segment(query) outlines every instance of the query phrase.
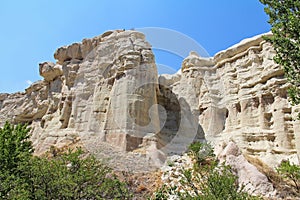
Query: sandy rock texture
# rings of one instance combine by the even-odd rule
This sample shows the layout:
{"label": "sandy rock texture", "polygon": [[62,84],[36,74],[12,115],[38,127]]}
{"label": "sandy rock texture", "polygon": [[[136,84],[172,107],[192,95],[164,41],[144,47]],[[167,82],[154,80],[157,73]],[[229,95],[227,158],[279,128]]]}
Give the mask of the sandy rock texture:
{"label": "sandy rock texture", "polygon": [[37,154],[43,153],[51,146],[62,147],[80,139],[87,149],[94,151],[96,146],[105,142],[125,152],[137,152],[158,165],[164,162],[166,155],[181,154],[192,141],[207,140],[213,143],[234,141],[243,153],[256,156],[272,167],[276,166],[283,159],[289,159],[295,163],[299,162],[297,155],[300,151],[300,126],[298,121],[294,121],[292,117],[300,109],[289,104],[287,94],[288,85],[281,67],[274,63],[272,59],[275,53],[271,45],[263,40],[261,35],[245,40],[209,58],[202,58],[193,52],[183,60],[181,72],[173,75],[158,75],[154,55],[144,35],[139,31],[109,31],[91,39],[85,39],[81,42],[61,47],[53,54],[57,63],[45,62],[39,64],[40,74],[44,79],[34,83],[23,92],[11,94],[0,94],[0,126],[7,120],[13,123],[29,123],[32,129],[32,140]]}
{"label": "sandy rock texture", "polygon": [[182,73],[171,76],[162,75],[159,79],[164,83],[167,83],[175,94],[184,98],[193,109],[193,113],[198,117],[198,122],[205,134],[205,138],[214,144],[218,144],[221,141],[233,141],[238,145],[242,152],[251,155],[256,156],[272,167],[276,166],[283,159],[289,159],[295,163],[299,163],[299,149],[300,143],[299,136],[300,132],[299,125],[299,121],[295,121],[292,116],[299,108],[291,106],[288,100],[287,91],[289,85],[284,77],[284,73],[281,67],[273,62],[273,58],[275,53],[271,45],[265,42],[261,35],[244,40],[226,50],[219,52],[212,58],[201,58],[195,52],[191,52],[189,56],[182,62]]}
{"label": "sandy rock texture", "polygon": [[258,170],[255,166],[248,162],[241,152],[237,145],[233,142],[229,142],[228,144],[224,143],[220,143],[216,148],[216,154],[220,162],[230,166],[237,176],[239,185],[244,187],[244,190],[253,195],[257,195],[267,197],[275,197],[276,191],[272,184],[268,179],[267,176],[258,171]]}
{"label": "sandy rock texture", "polygon": [[[91,39],[85,39],[80,43],[76,43],[58,48],[54,54],[57,63],[45,62],[39,64],[39,70],[43,80],[34,83],[24,92],[0,95],[0,125],[7,120],[13,123],[29,123],[32,129],[32,139],[36,154],[40,154],[48,150],[51,146],[62,147],[81,140],[88,150],[98,152],[99,148],[108,153],[111,147],[102,142],[115,146],[119,151],[130,152],[136,152],[130,155],[136,155],[136,161],[147,165],[151,159],[156,166],[164,162],[166,155],[183,152],[188,144],[196,138],[204,139],[204,133],[198,130],[198,120],[192,113],[187,103],[184,101],[185,109],[181,114],[180,103],[173,93],[162,85],[158,85],[158,76],[154,56],[151,49],[151,45],[146,41],[144,34],[134,31],[125,31],[110,31]],[[187,128],[191,134],[182,134],[176,138],[180,123],[186,125],[179,130],[184,133]],[[120,159],[124,163],[128,161]]]}

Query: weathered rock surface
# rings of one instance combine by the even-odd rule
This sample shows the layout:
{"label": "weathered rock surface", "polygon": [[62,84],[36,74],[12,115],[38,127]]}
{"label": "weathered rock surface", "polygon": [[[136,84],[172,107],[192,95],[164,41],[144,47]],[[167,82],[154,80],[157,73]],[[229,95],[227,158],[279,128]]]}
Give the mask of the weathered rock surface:
{"label": "weathered rock surface", "polygon": [[[129,159],[146,166],[149,160],[154,164],[161,164],[169,153],[182,153],[188,144],[196,138],[204,138],[203,132],[195,130],[199,127],[197,117],[192,115],[188,105],[181,114],[180,103],[174,94],[166,88],[158,86],[158,76],[151,45],[147,43],[143,34],[135,31],[108,31],[100,36],[90,39],[85,39],[81,42],[59,48],[54,54],[57,63],[44,62],[39,65],[40,75],[45,79],[32,84],[24,93],[8,94],[0,94],[0,108],[1,124],[8,120],[14,123],[30,122],[32,129],[32,140],[37,154],[43,153],[51,146],[61,147],[72,143],[80,138],[87,149],[100,155],[99,148],[103,152],[110,152],[111,145],[125,152],[136,152],[127,155],[128,159],[117,159],[125,165]],[[192,133],[192,137],[187,134],[183,134],[179,137],[175,137],[181,123]],[[129,170],[137,169],[139,165],[137,163],[133,168]]]}
{"label": "weathered rock surface", "polygon": [[227,144],[223,142],[218,145],[215,150],[217,156],[220,162],[221,163],[225,162],[227,166],[228,164],[236,174],[238,178],[238,183],[242,188],[244,185],[244,190],[249,193],[255,195],[263,196],[268,197],[274,197],[277,191],[273,187],[272,183],[268,180],[267,176],[258,171],[258,170],[254,165],[250,164],[242,154],[238,147],[234,142],[230,142]]}
{"label": "weathered rock surface", "polygon": [[291,116],[297,108],[290,105],[287,98],[287,89],[289,86],[284,77],[284,73],[281,67],[274,63],[272,59],[275,53],[271,45],[263,40],[262,35],[244,40],[238,44],[226,50],[220,52],[212,58],[200,58],[197,54],[192,52],[183,62],[182,67],[182,73],[171,76],[162,75],[159,79],[163,84],[167,84],[177,96],[183,97],[192,108],[193,112],[199,119],[199,124],[203,129],[205,134],[205,138],[216,145],[221,141],[227,141],[234,140],[244,153],[256,156],[271,166],[276,166],[283,159],[289,159],[295,163],[299,163],[298,159],[300,142],[299,138],[300,132],[299,125],[299,121],[294,121]]}
{"label": "weathered rock surface", "polygon": [[62,75],[63,74],[62,67],[61,65],[55,65],[54,63],[50,62],[39,63],[39,70],[40,74],[44,79],[44,80],[49,82],[54,80],[56,78]]}
{"label": "weathered rock surface", "polygon": [[216,144],[220,141],[234,140],[243,153],[254,155],[274,167],[283,159],[289,159],[298,164],[297,151],[300,152],[300,124],[291,117],[298,108],[290,105],[287,99],[287,90],[289,86],[284,77],[281,67],[275,64],[272,59],[275,53],[272,47],[259,36],[244,41],[228,49],[217,54],[212,58],[201,58],[194,51],[183,61],[181,72],[173,75],[158,75],[151,47],[143,34],[135,31],[109,31],[92,39],[85,39],[81,42],[59,48],[54,55],[57,63],[45,62],[40,64],[40,74],[44,79],[33,84],[22,93],[8,94],[0,94],[0,126],[7,120],[16,123],[30,122],[32,129],[32,138],[37,154],[44,152],[52,145],[60,147],[81,139],[88,149],[94,151],[95,141],[105,142],[118,147],[123,151],[142,152],[157,163],[161,163],[166,155],[182,153],[186,150],[186,146],[195,140],[208,140]]}

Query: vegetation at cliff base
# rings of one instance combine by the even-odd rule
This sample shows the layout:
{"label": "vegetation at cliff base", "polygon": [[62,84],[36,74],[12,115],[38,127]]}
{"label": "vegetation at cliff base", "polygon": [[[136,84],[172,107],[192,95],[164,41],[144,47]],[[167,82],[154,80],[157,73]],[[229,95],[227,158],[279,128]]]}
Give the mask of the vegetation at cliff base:
{"label": "vegetation at cliff base", "polygon": [[298,165],[292,164],[287,160],[288,161],[282,161],[278,168],[276,169],[279,174],[284,178],[292,182],[293,185],[299,194],[300,190],[300,167]]}
{"label": "vegetation at cliff base", "polygon": [[197,142],[196,143],[192,143],[189,147],[188,155],[194,160],[194,164],[193,169],[183,169],[181,173],[182,173],[180,183],[181,185],[179,190],[177,186],[164,185],[158,190],[157,190],[152,199],[159,200],[163,199],[167,200],[171,197],[176,197],[173,199],[192,200],[204,200],[208,199],[213,200],[221,200],[225,199],[238,200],[252,200],[261,199],[260,197],[256,197],[250,195],[244,191],[244,186],[240,187],[238,184],[238,177],[235,175],[230,167],[224,164],[218,162],[214,155],[212,146],[210,144]]}
{"label": "vegetation at cliff base", "polygon": [[270,16],[269,22],[272,27],[271,30],[273,34],[272,36],[266,38],[267,41],[271,42],[276,51],[276,55],[273,60],[284,68],[286,78],[292,85],[288,92],[292,104],[300,104],[300,0],[261,0],[259,1],[265,5],[265,12]]}
{"label": "vegetation at cliff base", "polygon": [[30,129],[25,125],[18,125],[16,126],[6,123],[3,128],[0,128],[0,199],[16,199],[20,200],[37,199],[85,199],[89,200],[100,199],[132,199],[126,184],[117,179],[110,169],[92,156],[87,156],[80,148],[56,155],[50,159],[46,156],[42,157],[36,157],[32,155],[33,151],[32,145],[29,139],[29,133]]}

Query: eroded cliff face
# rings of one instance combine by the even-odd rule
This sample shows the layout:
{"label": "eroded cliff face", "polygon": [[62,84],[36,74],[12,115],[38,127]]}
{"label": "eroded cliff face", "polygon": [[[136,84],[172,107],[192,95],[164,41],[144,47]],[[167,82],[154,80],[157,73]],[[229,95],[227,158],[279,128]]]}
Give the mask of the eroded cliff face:
{"label": "eroded cliff face", "polygon": [[[44,79],[33,84],[22,93],[0,95],[0,107],[1,125],[7,120],[13,123],[29,123],[32,129],[32,139],[36,154],[40,154],[48,150],[52,146],[63,147],[79,141],[91,152],[97,152],[98,157],[111,159],[121,167],[128,163],[132,163],[132,168],[128,167],[130,171],[140,169],[153,165],[158,166],[164,162],[164,158],[169,154],[180,153],[184,151],[187,145],[195,139],[204,139],[204,133],[198,130],[198,121],[187,105],[183,113],[179,101],[173,93],[158,83],[158,76],[156,66],[150,44],[145,39],[144,34],[134,31],[109,31],[92,39],[85,39],[81,42],[59,48],[54,55],[57,63],[45,62],[39,64],[40,74]],[[188,134],[178,134],[178,132],[183,133],[187,130],[191,130],[192,136]],[[186,124],[187,129],[179,129],[179,124]],[[132,152],[125,156],[124,152]]]}
{"label": "eroded cliff face", "polygon": [[190,143],[196,140],[207,140],[217,144],[220,141],[234,140],[245,153],[257,156],[273,167],[283,159],[289,158],[298,163],[297,152],[300,145],[300,128],[298,122],[291,119],[297,108],[290,105],[287,99],[287,89],[289,85],[286,81],[281,67],[273,63],[274,49],[259,36],[246,40],[228,49],[217,54],[212,58],[202,58],[193,52],[183,61],[181,73],[170,75],[158,75],[151,47],[143,34],[135,31],[110,31],[92,39],[85,39],[81,42],[59,48],[54,55],[56,63],[46,62],[39,64],[40,74],[44,79],[33,84],[22,93],[8,94],[0,94],[0,122],[1,126],[6,120],[16,123],[29,123],[32,128],[32,140],[37,154],[45,152],[51,146],[62,147],[79,140],[92,151],[98,148],[96,144],[110,144],[122,151],[149,154],[146,160],[152,159],[161,162],[166,155],[182,153]]}
{"label": "eroded cliff face", "polygon": [[[204,130],[206,139],[216,144],[220,141],[235,141],[246,154],[257,156],[270,165],[275,166],[283,159],[291,159],[293,162],[298,163],[297,153],[300,145],[299,137],[300,131],[298,121],[294,121],[292,117],[296,107],[292,107],[288,101],[287,96],[287,90],[289,86],[284,77],[284,73],[281,67],[273,62],[274,51],[270,44],[265,42],[261,35],[246,40],[228,49],[217,54],[212,58],[201,58],[197,54],[192,52],[183,62],[181,75],[177,74],[170,77],[164,75],[158,80],[163,80],[168,79],[170,87],[173,88],[174,93],[184,97],[195,109],[199,114],[199,123]],[[173,77],[177,77],[176,81]]]}

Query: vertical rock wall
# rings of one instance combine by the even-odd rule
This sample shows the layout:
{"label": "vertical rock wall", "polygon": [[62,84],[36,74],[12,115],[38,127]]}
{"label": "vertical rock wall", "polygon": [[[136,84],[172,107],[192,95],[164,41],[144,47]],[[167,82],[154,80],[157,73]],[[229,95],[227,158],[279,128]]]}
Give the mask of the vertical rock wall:
{"label": "vertical rock wall", "polygon": [[[293,162],[299,162],[297,156],[297,147],[299,151],[300,142],[297,138],[300,133],[299,122],[293,120],[292,115],[295,108],[290,105],[287,98],[287,90],[289,86],[284,77],[284,73],[281,67],[273,62],[274,51],[270,44],[265,42],[261,36],[257,36],[246,40],[230,48],[215,55],[214,58],[201,58],[192,52],[183,62],[181,79],[171,82],[171,84],[176,94],[180,95],[184,95],[187,100],[195,109],[195,113],[199,113],[199,123],[202,127],[204,131],[206,139],[214,143],[224,140],[233,140],[242,148],[244,152],[251,155],[258,156],[267,163],[274,166],[284,159],[290,158]],[[197,80],[194,85],[189,85],[193,80]]]}
{"label": "vertical rock wall", "polygon": [[245,153],[257,156],[273,167],[282,160],[288,158],[297,163],[300,145],[300,124],[292,118],[299,108],[290,106],[287,97],[287,89],[289,85],[286,81],[281,67],[275,64],[272,59],[275,53],[272,47],[259,36],[244,41],[228,49],[217,54],[212,58],[201,58],[193,51],[183,62],[181,72],[173,75],[158,75],[151,47],[143,34],[135,31],[109,31],[92,39],[85,39],[81,42],[59,48],[54,55],[57,63],[45,62],[39,65],[41,75],[44,79],[33,84],[22,93],[8,94],[0,94],[0,126],[7,120],[16,123],[29,123],[32,128],[32,138],[37,154],[46,151],[52,145],[61,147],[80,140],[89,148],[98,148],[97,144],[105,142],[126,151],[134,152],[143,149],[147,152],[152,152],[152,156],[161,160],[166,155],[182,153],[190,143],[196,140],[208,140],[214,142],[234,140]]}

